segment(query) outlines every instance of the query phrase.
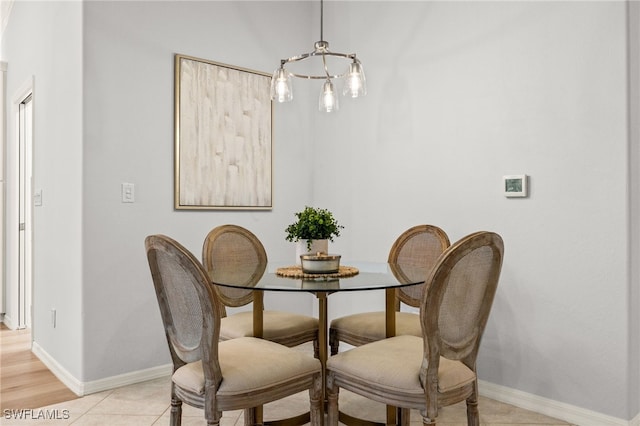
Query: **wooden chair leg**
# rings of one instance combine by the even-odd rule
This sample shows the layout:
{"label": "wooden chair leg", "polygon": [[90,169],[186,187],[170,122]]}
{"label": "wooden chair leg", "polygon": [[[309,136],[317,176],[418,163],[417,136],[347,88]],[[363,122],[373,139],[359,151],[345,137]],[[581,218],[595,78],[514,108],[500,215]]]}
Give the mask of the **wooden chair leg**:
{"label": "wooden chair leg", "polygon": [[320,359],[320,351],[318,339],[314,339],[313,342],[314,356],[316,359]]}
{"label": "wooden chair leg", "polygon": [[207,407],[207,405],[205,402],[205,417],[207,426],[219,426],[220,424],[220,420],[222,416],[222,412],[218,411],[216,411],[210,407]]}
{"label": "wooden chair leg", "polygon": [[423,425],[426,426],[435,426],[436,424],[436,420],[425,416],[423,416]]}
{"label": "wooden chair leg", "polygon": [[436,421],[438,412],[437,402],[431,399],[427,398],[426,411],[427,412],[423,412],[423,426],[430,425],[436,425]]}
{"label": "wooden chair leg", "polygon": [[[211,398],[205,398],[204,409],[204,415],[207,425],[208,426],[219,426],[222,416],[222,412],[217,409],[217,407]],[[205,389],[205,394],[210,394],[211,390],[208,393]]]}
{"label": "wooden chair leg", "polygon": [[333,376],[330,372],[327,378],[327,393],[328,415],[328,426],[338,426],[339,414],[338,397],[339,399],[339,387],[335,385]]}
{"label": "wooden chair leg", "polygon": [[172,395],[171,399],[170,420],[170,426],[181,426],[182,410],[182,402],[175,394],[173,387],[173,382],[171,391]]}
{"label": "wooden chair leg", "polygon": [[401,426],[410,426],[410,409],[406,408],[401,408],[399,409],[398,418],[398,424]]}
{"label": "wooden chair leg", "polygon": [[330,353],[332,356],[337,354],[339,350],[339,341],[336,330],[330,329],[329,332],[329,337]]}
{"label": "wooden chair leg", "polygon": [[314,377],[314,381],[313,386],[309,389],[310,403],[310,426],[323,426],[324,422],[324,405],[322,387],[322,374],[318,374]]}
{"label": "wooden chair leg", "polygon": [[479,421],[479,415],[477,395],[475,394],[470,397],[466,400],[467,406],[467,420],[468,426],[479,426],[480,422]]}
{"label": "wooden chair leg", "polygon": [[468,426],[479,426],[480,422],[479,421],[478,398],[478,385],[476,380],[473,385],[473,392],[466,401],[467,409],[467,418]]}
{"label": "wooden chair leg", "polygon": [[247,426],[255,426],[256,424],[256,412],[255,408],[248,408],[244,410],[244,425]]}

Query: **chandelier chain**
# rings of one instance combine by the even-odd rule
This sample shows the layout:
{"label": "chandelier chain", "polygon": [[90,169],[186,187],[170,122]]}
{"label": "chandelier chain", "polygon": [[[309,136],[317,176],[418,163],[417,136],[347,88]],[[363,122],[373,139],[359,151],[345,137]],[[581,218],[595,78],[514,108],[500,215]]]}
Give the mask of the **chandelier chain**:
{"label": "chandelier chain", "polygon": [[323,35],[323,4],[324,0],[321,0],[321,8],[320,27],[320,40],[322,41],[324,40]]}

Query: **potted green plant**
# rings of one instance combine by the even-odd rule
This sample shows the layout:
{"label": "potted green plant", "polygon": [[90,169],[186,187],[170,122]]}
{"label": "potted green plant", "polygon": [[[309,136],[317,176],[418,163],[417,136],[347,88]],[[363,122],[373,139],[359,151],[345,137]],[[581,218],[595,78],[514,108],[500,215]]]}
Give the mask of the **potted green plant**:
{"label": "potted green plant", "polygon": [[333,238],[340,236],[340,230],[345,228],[338,223],[331,212],[325,209],[317,208],[306,206],[303,211],[295,213],[297,220],[286,228],[286,241],[298,242],[298,248],[296,254],[296,259],[299,264],[299,254],[321,252],[328,253],[328,241],[333,241]]}

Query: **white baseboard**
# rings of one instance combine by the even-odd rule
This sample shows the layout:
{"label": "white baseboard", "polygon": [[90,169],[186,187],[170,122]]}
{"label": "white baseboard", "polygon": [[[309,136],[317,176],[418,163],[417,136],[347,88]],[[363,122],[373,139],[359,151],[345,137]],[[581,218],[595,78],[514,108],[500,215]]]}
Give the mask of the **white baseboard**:
{"label": "white baseboard", "polygon": [[64,368],[52,357],[34,340],[32,343],[32,351],[53,374],[74,393],[79,396],[83,396],[82,387],[82,383],[78,380]]}
{"label": "white baseboard", "polygon": [[123,374],[85,383],[83,385],[84,394],[89,394],[142,382],[163,377],[169,377],[173,370],[172,364],[168,364],[159,366]]}
{"label": "white baseboard", "polygon": [[5,313],[4,315],[3,313],[3,318],[2,322],[4,323],[6,327],[12,330],[15,330],[16,328],[13,323],[12,319]]}
{"label": "white baseboard", "polygon": [[43,362],[56,377],[78,396],[82,396],[133,384],[162,377],[168,377],[172,371],[172,364],[168,364],[123,374],[89,382],[82,382],[77,379],[64,368],[34,341],[32,348],[33,353]]}
{"label": "white baseboard", "polygon": [[585,426],[640,426],[640,414],[633,420],[629,421],[617,418],[568,404],[549,399],[521,391],[480,380],[478,385],[480,395],[502,402],[568,422],[576,425]]}

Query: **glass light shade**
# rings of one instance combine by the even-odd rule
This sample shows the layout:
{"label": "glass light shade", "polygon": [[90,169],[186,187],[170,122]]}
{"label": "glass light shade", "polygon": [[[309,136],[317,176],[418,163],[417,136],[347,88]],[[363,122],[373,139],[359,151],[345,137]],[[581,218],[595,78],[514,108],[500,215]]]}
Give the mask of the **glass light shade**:
{"label": "glass light shade", "polygon": [[336,95],[333,83],[328,78],[323,85],[319,100],[319,110],[323,112],[330,112],[335,111],[339,109],[338,97]]}
{"label": "glass light shade", "polygon": [[293,95],[291,77],[289,73],[283,68],[279,68],[274,72],[271,83],[271,100],[279,102],[287,102],[293,100]]}
{"label": "glass light shade", "polygon": [[349,71],[345,78],[345,82],[343,90],[343,96],[349,96],[355,98],[366,95],[366,83],[365,76],[363,68],[361,64],[356,62],[350,63]]}

